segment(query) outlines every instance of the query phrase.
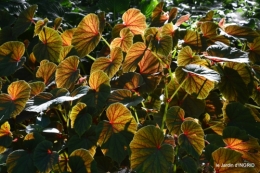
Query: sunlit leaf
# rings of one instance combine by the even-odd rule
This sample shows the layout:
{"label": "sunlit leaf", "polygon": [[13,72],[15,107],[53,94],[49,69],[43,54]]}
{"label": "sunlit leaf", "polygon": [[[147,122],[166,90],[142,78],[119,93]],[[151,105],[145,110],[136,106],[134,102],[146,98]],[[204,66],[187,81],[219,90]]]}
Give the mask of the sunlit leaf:
{"label": "sunlit leaf", "polygon": [[[201,76],[191,73],[187,73],[183,71],[183,67],[178,67],[175,72],[176,74],[175,73],[178,83],[181,84],[184,80],[183,88],[187,93],[191,94],[195,93],[196,94],[198,99],[203,99],[207,97],[209,93],[214,87],[214,83],[203,76]],[[187,81],[184,81],[185,80]]]}
{"label": "sunlit leaf", "polygon": [[39,34],[39,38],[40,42],[34,46],[33,51],[34,54],[38,62],[43,61],[41,60],[47,59],[56,63],[61,61],[59,59],[59,54],[62,48],[62,41],[60,36],[56,30],[46,27],[45,26]]}
{"label": "sunlit leaf", "polygon": [[0,146],[4,147],[5,148],[10,146],[12,142],[12,133],[10,129],[10,123],[9,125],[8,121],[7,121],[1,125],[0,130],[0,140],[1,138]]}
{"label": "sunlit leaf", "polygon": [[58,88],[65,88],[69,89],[70,87],[74,85],[79,76],[79,68],[78,70],[79,58],[76,56],[70,56],[61,62],[58,66],[55,74],[55,78],[56,84]]}
{"label": "sunlit leaf", "polygon": [[240,38],[245,38],[249,40],[247,41],[253,41],[254,38],[259,36],[259,34],[255,31],[249,27],[242,26],[236,25],[229,25],[225,27],[224,30],[227,34]]}
{"label": "sunlit leaf", "polygon": [[198,60],[201,58],[197,55],[193,55],[192,49],[188,46],[185,46],[185,48],[184,46],[178,54],[177,62],[178,66],[185,66],[189,64],[194,61]]}
{"label": "sunlit leaf", "polygon": [[46,173],[50,172],[53,168],[56,163],[58,163],[58,160],[59,156],[56,151],[52,151],[52,146],[53,148],[52,142],[45,140],[41,142],[40,142],[35,149],[33,156],[34,164],[37,168],[40,171]]}
{"label": "sunlit leaf", "polygon": [[149,49],[147,49],[144,54],[143,58],[141,60],[138,64],[140,72],[140,74],[151,74],[159,72],[161,72],[163,68],[161,63]]}
{"label": "sunlit leaf", "polygon": [[62,20],[62,18],[61,17],[57,17],[54,21],[54,24],[53,29],[58,30],[61,24]]}
{"label": "sunlit leaf", "polygon": [[35,25],[34,34],[34,36],[37,36],[43,28],[45,25],[46,27],[49,20],[46,18],[43,20],[38,20]]}
{"label": "sunlit leaf", "polygon": [[187,30],[185,35],[183,39],[184,40],[184,44],[189,46],[192,47],[198,48],[202,47],[201,38],[199,33],[195,31],[189,30]]}
{"label": "sunlit leaf", "polygon": [[216,23],[212,22],[203,22],[200,27],[201,30],[204,37],[209,38],[216,36],[217,36],[217,31],[218,25]]}
{"label": "sunlit leaf", "polygon": [[14,35],[15,39],[16,38],[21,34],[30,26],[33,21],[34,14],[38,7],[37,5],[32,5],[22,12],[20,14],[12,29],[12,31]]}
{"label": "sunlit leaf", "polygon": [[169,16],[168,23],[171,23],[173,19],[174,20],[175,19],[178,13],[178,8],[174,7],[170,9],[172,10],[169,11]]}
{"label": "sunlit leaf", "polygon": [[88,150],[84,149],[77,149],[70,154],[69,159],[69,164],[71,168],[72,172],[92,173],[97,173],[97,167],[96,162],[92,156],[90,154]]}
{"label": "sunlit leaf", "polygon": [[91,71],[90,72],[91,74],[96,71],[101,70],[105,72],[108,76],[110,78],[111,78],[116,74],[120,67],[122,63],[123,59],[123,55],[122,51],[120,47],[116,47],[112,49],[110,53],[110,58],[102,57],[101,57],[95,60],[91,67]]}
{"label": "sunlit leaf", "polygon": [[30,97],[30,98],[37,95],[45,90],[45,84],[43,82],[39,81],[31,83],[29,83],[29,84],[31,88]]}
{"label": "sunlit leaf", "polygon": [[151,19],[152,17],[152,21],[150,25],[150,26],[159,27],[163,25],[169,18],[169,16],[167,12],[166,14],[163,10],[164,2],[159,2],[155,8],[154,9],[152,13]]}
{"label": "sunlit leaf", "polygon": [[176,21],[175,26],[179,27],[182,23],[187,21],[188,19],[189,21],[190,15],[191,14],[187,14],[182,16]]}
{"label": "sunlit leaf", "polygon": [[242,78],[237,71],[231,68],[225,66],[221,73],[223,72],[223,75],[221,76],[221,80],[218,84],[219,89],[225,98],[229,100],[230,101],[238,101],[243,103],[247,101],[249,97],[248,89],[247,88],[246,84],[243,80]]}
{"label": "sunlit leaf", "polygon": [[135,135],[133,139],[130,144],[131,153],[130,160],[131,167],[134,171],[141,172],[159,173],[168,172],[174,159],[174,153],[173,148],[171,145],[163,143],[164,139],[164,135],[162,131],[154,126],[149,125],[140,129]]}
{"label": "sunlit leaf", "polygon": [[63,46],[70,46],[71,44],[71,40],[72,42],[73,35],[75,31],[75,28],[71,29],[69,29],[64,31],[61,35],[62,43]]}
{"label": "sunlit leaf", "polygon": [[74,128],[77,134],[80,136],[87,131],[90,127],[92,123],[92,118],[86,110],[87,110],[87,105],[83,103],[80,102],[76,104],[72,109],[69,116],[71,121],[71,128]]}
{"label": "sunlit leaf", "polygon": [[121,51],[127,52],[132,45],[133,43],[133,39],[134,35],[132,33],[129,28],[125,28],[120,31],[120,38],[116,38],[112,41],[110,45],[111,45],[111,48],[119,47],[123,50]]}
{"label": "sunlit leaf", "polygon": [[135,120],[130,111],[123,104],[119,103],[114,103],[109,106],[106,111],[106,116],[107,114],[108,121],[103,120],[98,124],[97,131],[99,136],[98,143],[101,147],[102,148],[105,155],[110,157],[114,160],[119,163],[121,163],[128,153],[129,148],[129,144],[132,139],[133,135],[137,129],[137,124]]}
{"label": "sunlit leaf", "polygon": [[[212,157],[214,162],[214,167],[215,171],[222,173],[237,172],[245,173],[247,172],[246,169],[241,168],[239,167],[235,167],[236,162],[237,163],[241,163],[243,162],[240,153],[226,148],[222,148],[222,147],[216,150],[212,153]],[[225,165],[227,166],[222,166]],[[231,166],[228,166],[229,165]]]}
{"label": "sunlit leaf", "polygon": [[118,102],[123,104],[128,107],[133,106],[135,106],[140,103],[143,99],[143,97],[136,95],[133,94],[130,90],[126,89],[120,89],[113,91],[109,97],[108,100],[108,104],[110,104]]}
{"label": "sunlit leaf", "polygon": [[70,45],[71,46],[63,46],[60,52],[59,56],[59,60],[61,61],[65,59],[70,56],[74,56],[78,55],[77,51],[75,50],[74,46]]}
{"label": "sunlit leaf", "polygon": [[54,76],[57,66],[57,65],[52,62],[50,62],[47,60],[42,60],[40,63],[40,67],[38,69],[36,73],[36,77],[38,78],[42,78],[46,86],[47,85],[53,80],[54,80]]}
{"label": "sunlit leaf", "polygon": [[248,53],[240,50],[236,48],[228,46],[225,44],[221,42],[215,42],[215,44],[208,47],[206,51],[209,56],[205,56],[205,57],[210,59],[214,61],[229,61],[236,62],[245,63],[249,62],[248,55]]}
{"label": "sunlit leaf", "polygon": [[63,152],[59,154],[59,160],[58,164],[56,164],[53,170],[55,173],[61,171],[66,172],[70,172],[72,171],[69,165],[69,157],[67,153],[65,152]]}
{"label": "sunlit leaf", "polygon": [[91,88],[92,89],[96,90],[98,92],[100,86],[103,84],[109,85],[110,79],[108,77],[103,71],[99,70],[94,72],[90,75],[89,81],[89,85]]}
{"label": "sunlit leaf", "polygon": [[13,173],[24,173],[26,172],[35,173],[37,172],[37,168],[34,165],[33,157],[33,153],[19,149],[18,149],[9,154],[6,161],[6,164],[8,172]]}
{"label": "sunlit leaf", "polygon": [[82,58],[86,56],[88,54],[96,47],[99,42],[101,38],[101,36],[99,30],[99,20],[97,15],[92,13],[87,15],[81,20],[81,21],[76,29],[75,29],[72,40],[72,44],[78,52],[80,57]]}
{"label": "sunlit leaf", "polygon": [[260,138],[259,129],[260,131],[260,122],[256,121],[253,115],[252,114],[251,110],[240,103],[238,102],[233,102],[235,103],[231,103],[226,106],[225,115],[226,113],[225,122],[227,125],[228,126],[234,126],[240,128],[241,130],[245,130],[248,134],[254,137]]}
{"label": "sunlit leaf", "polygon": [[174,107],[170,107],[167,112],[166,117],[166,125],[169,131],[172,135],[180,135],[181,133],[181,125],[184,120],[184,117],[185,113],[183,109],[178,106],[172,106]]}
{"label": "sunlit leaf", "polygon": [[234,138],[227,138],[223,139],[226,145],[226,148],[229,148],[238,152],[242,154],[242,158],[246,160],[251,163],[252,163],[256,164],[254,166],[255,171],[258,172],[260,171],[260,151],[259,153],[260,147],[257,138],[252,138],[254,137],[249,136],[249,140],[245,141],[240,139]]}
{"label": "sunlit leaf", "polygon": [[168,24],[163,25],[161,31],[162,36],[167,35],[172,37],[172,47],[175,47],[177,45],[179,38],[178,31],[178,27],[176,26],[171,23],[166,23]]}
{"label": "sunlit leaf", "polygon": [[249,84],[251,81],[251,77],[250,73],[246,64],[242,63],[231,62],[227,62],[226,61],[225,66],[233,69],[236,70],[243,80],[245,84]]}
{"label": "sunlit leaf", "polygon": [[26,59],[25,57],[21,57],[23,56],[25,51],[25,47],[23,43],[21,42],[15,41],[11,41],[5,43],[0,46],[0,76],[8,76],[12,74],[17,70],[25,63]]}
{"label": "sunlit leaf", "polygon": [[11,117],[15,117],[21,113],[25,106],[28,99],[29,99],[30,95],[30,87],[28,83],[22,80],[18,81],[16,81],[11,83],[8,87],[7,94],[4,93],[0,94],[0,114],[3,115],[4,115],[4,119],[6,119]]}
{"label": "sunlit leaf", "polygon": [[147,49],[145,44],[141,42],[136,42],[138,43],[133,44],[128,51],[122,66],[124,72],[132,72],[136,70],[137,65],[141,60],[145,53],[146,48]]}
{"label": "sunlit leaf", "polygon": [[197,158],[201,155],[203,150],[205,146],[204,139],[204,132],[201,126],[197,123],[193,121],[187,121],[189,120],[185,121],[181,124],[182,135],[181,133],[178,140],[182,148],[187,151],[187,153],[191,154],[192,156]]}
{"label": "sunlit leaf", "polygon": [[255,37],[252,43],[248,43],[249,51],[249,59],[254,62],[258,62],[260,61],[258,57],[259,57],[260,53],[260,37],[256,37],[256,39]]}
{"label": "sunlit leaf", "polygon": [[214,12],[214,10],[211,10],[207,12],[205,16],[200,19],[200,22],[211,21],[213,20]]}

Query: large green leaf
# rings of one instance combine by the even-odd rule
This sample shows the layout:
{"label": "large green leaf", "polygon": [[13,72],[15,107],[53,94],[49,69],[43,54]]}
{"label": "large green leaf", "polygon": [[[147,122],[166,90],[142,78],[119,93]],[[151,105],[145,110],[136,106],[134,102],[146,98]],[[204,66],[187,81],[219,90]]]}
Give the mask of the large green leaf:
{"label": "large green leaf", "polygon": [[235,102],[227,105],[226,110],[226,115],[228,119],[227,118],[226,122],[228,126],[235,126],[241,129],[246,131],[249,134],[260,139],[260,133],[259,135],[260,126],[260,122],[256,121],[249,108],[248,108],[244,106],[241,103]]}
{"label": "large green leaf", "polygon": [[97,131],[98,137],[99,135],[98,144],[101,145],[101,148],[104,149],[103,152],[106,156],[112,157],[111,158],[118,163],[121,163],[128,153],[129,148],[129,144],[132,139],[133,135],[137,129],[137,124],[130,111],[123,104],[119,103],[114,103],[109,106],[106,111],[108,121],[103,120],[98,124]]}
{"label": "large green leaf", "polygon": [[85,173],[98,173],[97,171],[97,167],[96,162],[92,156],[90,154],[88,150],[84,149],[77,149],[70,154],[69,159],[69,164],[71,168],[72,172]]}
{"label": "large green leaf", "polygon": [[37,132],[33,132],[28,134],[24,137],[23,144],[24,148],[29,151],[33,151],[38,144],[44,140],[44,137],[39,133]]}
{"label": "large green leaf", "polygon": [[99,19],[97,15],[92,13],[87,15],[81,20],[81,21],[76,29],[75,29],[72,40],[72,45],[74,45],[80,57],[82,58],[86,56],[88,54],[96,47],[99,42],[101,38],[101,35],[99,31]]}
{"label": "large green leaf", "polygon": [[133,139],[130,144],[131,154],[130,158],[131,168],[135,171],[139,172],[160,173],[164,173],[168,172],[173,162],[174,157],[174,153],[173,148],[171,145],[163,143],[164,139],[164,135],[162,131],[154,126],[150,125],[149,125],[140,129],[135,135]]}
{"label": "large green leaf", "polygon": [[34,14],[38,7],[37,5],[32,5],[21,13],[20,14],[18,18],[13,27],[12,31],[14,35],[15,39],[16,38],[26,30],[31,24],[31,23],[35,22],[33,20]]}
{"label": "large green leaf", "polygon": [[3,76],[8,76],[12,74],[22,66],[26,60],[25,56],[24,58],[23,56],[25,51],[25,47],[23,43],[21,42],[15,41],[11,41],[5,43],[0,46],[0,77]]}
{"label": "large green leaf", "polygon": [[53,144],[49,141],[48,141],[45,140],[40,143],[39,143],[35,149],[33,157],[34,163],[34,164],[40,172],[49,173],[53,168],[56,163],[58,163],[58,159],[59,155],[54,151],[52,151],[52,148]]}
{"label": "large green leaf", "polygon": [[26,173],[24,172],[33,173],[37,173],[37,169],[34,165],[33,157],[33,153],[24,150],[18,149],[20,150],[16,150],[9,154],[6,161],[6,165],[7,167],[8,173]]}
{"label": "large green leaf", "polygon": [[41,60],[47,59],[51,61],[56,63],[60,62],[59,56],[60,52],[62,49],[62,40],[60,36],[57,31],[51,28],[46,27],[45,26],[39,34],[39,36],[40,42],[34,46],[33,51],[34,54],[38,62],[43,61]]}
{"label": "large green leaf", "polygon": [[58,88],[65,88],[69,89],[71,87],[75,85],[75,83],[79,76],[79,68],[78,70],[79,58],[76,56],[70,56],[61,62],[58,66],[55,74],[55,78],[56,84]]}
{"label": "large green leaf", "polygon": [[181,133],[181,125],[185,119],[184,118],[185,113],[183,109],[178,106],[172,106],[174,107],[170,107],[167,112],[166,117],[166,125],[169,131],[172,135],[180,135]]}
{"label": "large green leaf", "polygon": [[0,95],[0,115],[5,117],[1,118],[1,122],[2,121],[11,117],[15,117],[20,114],[23,110],[26,104],[26,103],[30,96],[30,87],[28,83],[22,80],[18,81],[17,81],[10,84],[8,88],[8,94],[3,93],[1,94]]}
{"label": "large green leaf", "polygon": [[192,155],[193,157],[197,158],[201,155],[203,150],[205,146],[204,137],[204,133],[202,127],[197,123],[195,121],[187,120],[188,121],[184,121],[181,126],[181,129],[183,133],[180,135],[178,140],[180,145],[183,149],[187,151],[187,153]]}
{"label": "large green leaf", "polygon": [[32,98],[27,102],[25,110],[33,112],[41,112],[46,110],[51,107],[50,106],[68,101],[72,101],[80,98],[87,94],[89,88],[85,86],[80,88],[80,92],[79,90],[75,95],[71,96],[68,95],[68,90],[61,88],[57,89],[57,91],[67,91],[67,93],[60,95],[50,93],[46,92],[43,92]]}
{"label": "large green leaf", "polygon": [[87,112],[87,105],[83,103],[80,102],[76,104],[72,109],[69,116],[70,116],[71,122],[71,128],[74,128],[77,134],[80,136],[87,131],[90,127],[92,123],[92,119],[91,115]]}

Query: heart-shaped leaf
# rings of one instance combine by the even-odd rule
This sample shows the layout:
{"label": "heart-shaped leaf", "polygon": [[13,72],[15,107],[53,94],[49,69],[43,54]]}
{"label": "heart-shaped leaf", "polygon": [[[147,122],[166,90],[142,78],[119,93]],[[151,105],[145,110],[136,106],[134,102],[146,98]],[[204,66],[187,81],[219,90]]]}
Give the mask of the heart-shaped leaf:
{"label": "heart-shaped leaf", "polygon": [[168,23],[171,23],[173,19],[174,20],[175,19],[178,13],[178,8],[176,7],[175,7],[171,8],[171,10],[169,12],[169,16]]}
{"label": "heart-shaped leaf", "polygon": [[22,12],[20,14],[12,29],[12,31],[14,35],[15,39],[16,38],[21,34],[30,26],[33,21],[34,14],[38,7],[37,5],[32,5]]}
{"label": "heart-shaped leaf", "polygon": [[121,51],[127,52],[132,45],[133,43],[133,39],[134,35],[132,33],[129,28],[125,28],[120,31],[120,38],[115,38],[111,43],[111,48],[119,47],[123,50]]}
{"label": "heart-shaped leaf", "polygon": [[141,60],[138,64],[140,72],[140,74],[151,74],[161,72],[163,69],[161,62],[154,56],[151,50],[147,49],[144,54],[143,58]]}
{"label": "heart-shaped leaf", "polygon": [[216,150],[212,153],[212,157],[214,161],[214,168],[216,172],[226,173],[233,172],[237,172],[246,173],[246,169],[235,167],[236,162],[237,163],[241,163],[243,162],[241,156],[241,155],[243,155],[238,152],[226,148],[222,148],[222,147]]}
{"label": "heart-shaped leaf", "polygon": [[34,54],[38,62],[43,61],[41,60],[47,59],[51,61],[56,63],[60,62],[59,57],[60,52],[62,48],[62,41],[60,36],[57,31],[51,28],[46,27],[45,26],[39,34],[39,38],[40,42],[34,46],[33,51]]}
{"label": "heart-shaped leaf", "polygon": [[92,89],[98,92],[100,87],[102,84],[109,85],[110,85],[110,80],[109,78],[103,71],[99,70],[94,72],[90,75],[89,81],[89,85],[91,88]]}
{"label": "heart-shaped leaf", "polygon": [[76,104],[72,109],[69,116],[71,120],[71,128],[74,128],[77,134],[80,136],[87,131],[90,127],[92,123],[92,118],[90,114],[88,113],[87,112],[87,105],[83,103],[80,102]]}
{"label": "heart-shaped leaf", "polygon": [[45,90],[45,84],[43,82],[39,81],[31,83],[29,83],[29,84],[31,88],[30,97],[30,98],[37,95]]}
{"label": "heart-shaped leaf", "polygon": [[54,24],[53,28],[56,30],[58,30],[61,24],[62,20],[62,18],[61,17],[57,17],[54,21],[54,22],[53,26]]}
{"label": "heart-shaped leaf", "polygon": [[53,145],[52,144],[50,141],[45,140],[41,142],[40,142],[35,149],[33,156],[34,164],[37,168],[38,170],[42,172],[46,172],[46,173],[51,171],[56,163],[58,163],[58,160],[59,156],[57,152],[53,151],[52,150]]}
{"label": "heart-shaped leaf", "polygon": [[132,106],[136,106],[137,104],[141,103],[141,102],[143,99],[143,97],[136,95],[135,95],[130,91],[127,89],[120,89],[113,91],[109,97],[108,100],[108,104],[110,104],[118,102],[123,104],[128,107]]}
{"label": "heart-shaped leaf", "polygon": [[150,46],[152,51],[160,56],[168,56],[172,49],[172,43],[173,45],[172,37],[167,35],[164,35],[158,38],[156,38],[151,42],[152,44]]}
{"label": "heart-shaped leaf", "polygon": [[88,150],[84,149],[77,149],[70,154],[69,159],[69,164],[71,168],[72,172],[92,173],[97,173],[97,167],[96,162],[92,156],[90,154]]}
{"label": "heart-shaped leaf", "polygon": [[257,62],[259,62],[258,58],[257,58],[260,54],[260,37],[256,37],[256,39],[255,37],[252,43],[248,43],[249,51],[249,57],[250,61]]}
{"label": "heart-shaped leaf", "polygon": [[37,172],[37,168],[34,165],[33,157],[33,153],[31,153],[27,151],[19,149],[20,150],[16,150],[9,154],[6,161],[7,171],[11,173],[22,173],[29,172],[33,173]]}
{"label": "heart-shaped leaf", "polygon": [[201,30],[204,37],[209,38],[216,36],[217,36],[217,31],[218,25],[216,23],[212,22],[203,22],[200,27]]}
{"label": "heart-shaped leaf", "polygon": [[67,153],[65,152],[63,152],[59,154],[59,160],[58,164],[56,164],[53,170],[55,172],[60,172],[58,171],[67,172],[72,172],[72,171],[69,165],[69,157]]}
{"label": "heart-shaped leaf", "polygon": [[251,77],[250,73],[248,69],[248,66],[246,64],[242,63],[230,62],[226,62],[225,65],[226,67],[231,68],[235,70],[236,70],[243,80],[246,85],[248,85],[251,81]]}
{"label": "heart-shaped leaf", "polygon": [[[174,72],[176,73],[175,75],[177,80],[179,84],[182,84],[183,82],[183,88],[187,93],[191,94],[195,93],[196,94],[198,99],[205,99],[208,95],[210,91],[214,88],[214,83],[203,76],[198,75],[193,73],[185,72],[184,73],[183,67],[177,67],[176,71]],[[190,64],[193,65],[195,64]],[[214,70],[209,70],[212,71]],[[216,71],[215,73],[217,74]],[[214,74],[213,76],[215,76]]]}
{"label": "heart-shaped leaf", "polygon": [[0,146],[5,148],[10,146],[12,142],[13,137],[12,136],[12,132],[10,130],[10,124],[6,121],[5,123],[1,124],[0,131],[0,140],[1,138]]}
{"label": "heart-shaped leaf", "polygon": [[110,53],[110,58],[102,57],[99,58],[95,60],[91,67],[91,72],[89,73],[93,73],[95,71],[101,70],[107,73],[108,77],[111,78],[114,76],[119,69],[122,63],[123,59],[123,55],[122,51],[120,47],[116,47],[112,49]]}
{"label": "heart-shaped leaf", "polygon": [[0,46],[0,77],[3,76],[8,76],[12,74],[22,66],[26,60],[26,58],[25,57],[21,57],[23,56],[25,51],[25,47],[23,43],[21,42],[15,41],[11,41],[5,43]]}
{"label": "heart-shaped leaf", "polygon": [[56,84],[58,88],[66,88],[68,89],[74,85],[79,76],[79,68],[78,70],[79,58],[76,56],[70,56],[61,62],[58,66],[55,74],[55,78]]}
{"label": "heart-shaped leaf", "polygon": [[180,135],[181,133],[181,125],[185,119],[184,118],[185,113],[183,109],[178,106],[172,106],[174,107],[170,107],[167,112],[166,117],[166,125],[169,131],[172,135]]}
{"label": "heart-shaped leaf", "polygon": [[187,120],[183,122],[181,126],[181,129],[183,133],[180,135],[178,140],[181,147],[194,157],[197,158],[201,155],[203,150],[205,146],[204,137],[204,132],[201,126],[202,125],[200,125],[194,121],[191,121]]}
{"label": "heart-shaped leaf", "polygon": [[65,46],[70,46],[71,44],[71,43],[75,29],[74,27],[73,29],[69,29],[64,31],[61,35],[62,41],[62,45]]}
{"label": "heart-shaped leaf", "polygon": [[15,117],[20,114],[23,110],[26,104],[26,103],[30,96],[30,91],[31,91],[30,87],[28,83],[22,80],[14,82],[12,82],[9,86],[7,92],[8,90],[8,94],[2,93],[4,94],[0,94],[0,115],[4,115],[3,119],[0,120],[2,121],[11,117]]}
{"label": "heart-shaped leaf", "polygon": [[126,27],[130,29],[133,34],[136,35],[140,34],[142,35],[146,27],[146,19],[144,15],[140,12],[140,10],[134,8],[130,8],[124,13],[122,17],[123,23],[124,24],[118,24],[114,26],[112,33],[113,31],[113,35],[115,38],[119,34],[120,30]]}
{"label": "heart-shaped leaf", "polygon": [[118,163],[121,163],[128,153],[129,148],[129,144],[132,139],[134,133],[137,129],[137,124],[135,120],[130,111],[123,104],[119,103],[114,103],[109,106],[106,111],[106,116],[107,114],[108,121],[104,121],[104,120],[99,123],[97,129],[97,133],[99,137],[98,142],[103,150],[103,153],[107,156],[111,157],[112,159]]}
{"label": "heart-shaped leaf", "polygon": [[173,163],[174,155],[173,147],[171,145],[163,143],[164,139],[164,135],[162,131],[154,126],[150,125],[149,125],[140,129],[135,135],[133,139],[130,144],[131,154],[130,159],[131,167],[134,171],[141,172],[160,173],[164,172],[168,172],[170,168],[172,163]]}
{"label": "heart-shaped leaf", "polygon": [[151,16],[152,20],[150,27],[151,26],[159,27],[161,26],[167,21],[169,17],[168,14],[163,11],[164,2],[159,2],[154,9]]}
{"label": "heart-shaped leaf", "polygon": [[99,19],[97,15],[92,13],[87,15],[81,20],[81,21],[76,29],[75,29],[72,40],[72,46],[73,44],[78,53],[81,58],[85,57],[88,54],[96,47],[99,42],[101,38],[101,36],[99,30]]}
{"label": "heart-shaped leaf", "polygon": [[185,35],[183,39],[184,41],[184,45],[187,45],[193,48],[198,48],[202,47],[201,39],[200,35],[197,31],[187,30]]}
{"label": "heart-shaped leaf", "polygon": [[178,54],[177,62],[178,66],[185,66],[191,63],[192,62],[197,61],[195,60],[200,60],[200,57],[197,55],[193,55],[192,49],[188,46],[185,46],[185,48],[184,46]]}
{"label": "heart-shaped leaf", "polygon": [[146,50],[147,49],[145,44],[142,42],[138,42],[134,44],[133,44],[128,51],[122,66],[124,72],[132,72],[136,70],[137,66],[137,65],[140,61],[144,55]]}
{"label": "heart-shaped leaf", "polygon": [[36,77],[38,78],[42,78],[46,86],[47,85],[53,80],[54,80],[54,76],[57,66],[57,65],[52,62],[50,62],[47,60],[42,60],[40,63],[40,67],[38,69],[36,73]]}
{"label": "heart-shaped leaf", "polygon": [[47,26],[47,24],[49,20],[46,18],[43,20],[38,20],[35,25],[34,34],[34,36],[36,36],[42,31],[43,27]]}

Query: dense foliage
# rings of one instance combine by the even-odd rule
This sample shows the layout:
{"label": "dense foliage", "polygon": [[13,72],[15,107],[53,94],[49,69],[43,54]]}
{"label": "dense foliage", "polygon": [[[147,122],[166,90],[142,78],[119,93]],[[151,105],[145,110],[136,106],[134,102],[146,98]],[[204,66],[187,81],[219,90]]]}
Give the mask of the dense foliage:
{"label": "dense foliage", "polygon": [[[0,5],[0,167],[0,173],[73,172],[81,173],[92,172],[120,172],[155,173],[182,172],[260,172],[260,166],[260,115],[258,110],[260,102],[260,39],[258,3],[253,1],[225,1],[219,6],[219,2],[213,1],[198,2],[181,0],[160,2],[156,0],[147,1],[113,0],[86,1],[52,0],[39,1],[33,0],[4,0]],[[208,8],[208,4],[213,4],[212,9]]]}

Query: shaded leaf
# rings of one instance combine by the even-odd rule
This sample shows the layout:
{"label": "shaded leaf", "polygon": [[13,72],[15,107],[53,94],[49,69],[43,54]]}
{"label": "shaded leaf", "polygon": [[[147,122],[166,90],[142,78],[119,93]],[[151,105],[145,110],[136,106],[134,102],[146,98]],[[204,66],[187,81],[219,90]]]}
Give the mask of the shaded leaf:
{"label": "shaded leaf", "polygon": [[29,152],[34,150],[37,145],[44,140],[44,138],[40,133],[36,132],[33,132],[28,134],[24,137],[23,144],[24,148],[29,151]]}
{"label": "shaded leaf", "polygon": [[56,30],[46,27],[45,26],[39,34],[39,36],[40,42],[34,46],[33,51],[34,54],[38,62],[43,61],[41,60],[47,59],[51,61],[56,63],[60,62],[59,58],[59,54],[62,48],[62,41],[60,36]]}
{"label": "shaded leaf", "polygon": [[0,146],[5,148],[10,146],[12,142],[13,137],[12,136],[12,132],[10,130],[10,125],[7,120],[5,123],[1,124],[0,131],[0,140],[1,138]]}
{"label": "shaded leaf", "polygon": [[25,63],[26,59],[25,57],[21,57],[23,56],[25,51],[25,47],[23,43],[21,42],[15,41],[11,41],[5,43],[0,46],[0,76],[8,76],[12,74],[17,70]]}
{"label": "shaded leaf", "polygon": [[79,76],[79,68],[78,70],[79,58],[76,56],[70,56],[61,62],[58,66],[55,74],[55,78],[56,84],[58,88],[66,88],[68,89],[74,85]]}
{"label": "shaded leaf", "polygon": [[112,86],[120,89],[124,88],[122,89],[134,90],[141,86],[144,83],[143,78],[139,73],[131,72],[127,72],[129,73],[125,73],[118,78],[115,82],[115,86],[113,86],[113,83]]}
{"label": "shaded leaf", "polygon": [[178,106],[173,106],[169,108],[166,115],[166,122],[165,120],[167,128],[173,137],[173,135],[180,135],[181,133],[181,124],[183,123],[184,119],[184,117],[185,113],[183,109]]}
{"label": "shaded leaf", "polygon": [[97,15],[92,13],[87,15],[81,20],[81,21],[76,29],[75,29],[72,40],[72,43],[77,51],[80,57],[81,58],[85,57],[88,54],[96,47],[99,42],[101,38],[101,36],[99,30],[99,20]]}
{"label": "shaded leaf", "polygon": [[58,161],[59,155],[54,151],[52,151],[52,143],[49,141],[43,140],[45,141],[40,142],[35,149],[33,156],[34,164],[37,168],[39,171],[47,173],[51,171],[56,163],[58,163]]}
{"label": "shaded leaf", "polygon": [[164,136],[162,131],[154,126],[150,125],[149,125],[140,129],[135,135],[133,139],[130,144],[131,154],[130,158],[131,168],[136,171],[139,172],[144,172],[157,173],[168,172],[172,163],[173,163],[174,157],[174,153],[173,148],[171,145],[163,143],[164,139]]}

